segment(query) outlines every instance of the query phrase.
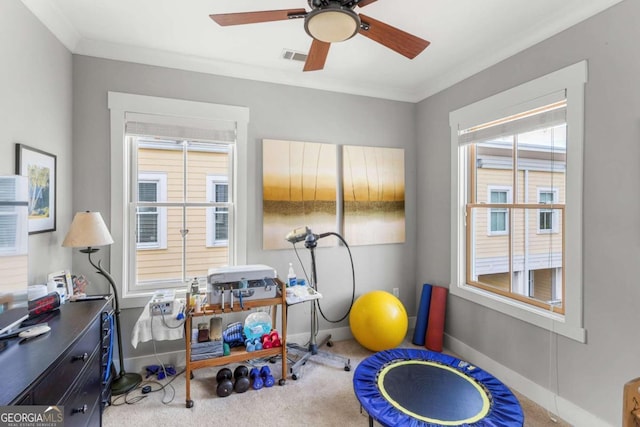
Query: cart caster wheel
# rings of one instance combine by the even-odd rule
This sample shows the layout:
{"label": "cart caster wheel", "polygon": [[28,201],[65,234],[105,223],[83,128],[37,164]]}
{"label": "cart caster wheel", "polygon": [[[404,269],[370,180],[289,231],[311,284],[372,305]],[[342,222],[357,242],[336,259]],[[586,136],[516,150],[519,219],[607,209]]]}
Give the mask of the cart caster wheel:
{"label": "cart caster wheel", "polygon": [[287,381],[283,378],[281,378],[278,383],[279,383],[280,386],[284,386],[286,382]]}
{"label": "cart caster wheel", "polygon": [[190,400],[190,399],[186,401],[186,408],[191,408],[195,405],[194,404],[193,400]]}
{"label": "cart caster wheel", "polygon": [[296,374],[292,374],[292,378],[294,381],[298,379],[299,378]]}
{"label": "cart caster wheel", "polygon": [[350,365],[345,365],[344,367],[344,371],[349,372],[351,369]]}
{"label": "cart caster wheel", "polygon": [[329,342],[328,340],[326,344],[327,346],[328,347],[333,347],[333,343],[330,339]]}

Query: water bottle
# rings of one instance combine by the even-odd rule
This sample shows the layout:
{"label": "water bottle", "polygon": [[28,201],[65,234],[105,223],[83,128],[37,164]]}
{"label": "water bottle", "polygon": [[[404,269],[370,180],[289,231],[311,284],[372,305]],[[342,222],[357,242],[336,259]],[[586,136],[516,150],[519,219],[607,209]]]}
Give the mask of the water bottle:
{"label": "water bottle", "polygon": [[287,279],[287,285],[288,287],[292,287],[297,285],[297,280],[296,275],[293,269],[292,263],[289,263],[289,269]]}

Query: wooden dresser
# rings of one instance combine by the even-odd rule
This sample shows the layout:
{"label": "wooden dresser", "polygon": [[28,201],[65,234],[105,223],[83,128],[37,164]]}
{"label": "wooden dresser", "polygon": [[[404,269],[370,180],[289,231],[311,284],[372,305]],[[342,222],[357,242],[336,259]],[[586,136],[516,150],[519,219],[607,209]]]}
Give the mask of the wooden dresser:
{"label": "wooden dresser", "polygon": [[109,367],[109,349],[112,333],[110,317],[113,313],[112,298],[108,299],[65,303],[47,321],[52,330],[48,333],[20,344],[20,338],[9,339],[9,344],[0,354],[0,405],[55,405],[64,407],[64,426],[101,426],[102,411],[104,406],[110,400],[110,379],[105,381],[105,372]]}

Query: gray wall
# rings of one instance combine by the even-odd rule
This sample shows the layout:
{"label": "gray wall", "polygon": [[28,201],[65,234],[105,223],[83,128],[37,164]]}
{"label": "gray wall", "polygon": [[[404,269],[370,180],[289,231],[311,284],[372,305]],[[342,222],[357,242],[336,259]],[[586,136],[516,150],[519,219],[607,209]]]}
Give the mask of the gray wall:
{"label": "gray wall", "polygon": [[46,283],[48,273],[71,268],[71,250],[60,246],[71,221],[72,211],[72,54],[18,1],[1,1],[0,6],[0,57],[2,61],[0,68],[0,175],[11,175],[15,173],[15,143],[21,143],[57,155],[58,172],[57,177],[57,231],[31,235],[29,239],[29,284]]}
{"label": "gray wall", "polygon": [[[248,132],[248,236],[248,262],[274,266],[282,277],[286,276],[289,261],[298,266],[293,250],[262,251],[262,138],[269,138],[341,144],[405,148],[406,172],[406,244],[352,247],[358,295],[370,290],[400,288],[400,295],[410,315],[415,315],[416,184],[415,105],[411,104],[209,75],[75,55],[73,63],[74,103],[74,178],[84,184],[74,186],[74,210],[96,210],[101,212],[108,224],[110,208],[109,194],[110,172],[109,157],[109,116],[107,106],[107,91],[113,91],[243,106],[250,108],[250,120]],[[351,273],[347,251],[343,248],[318,248],[317,254],[319,288],[324,297],[321,306],[329,319],[338,319],[345,314],[351,298]],[[292,334],[309,332],[309,304],[301,304],[289,308],[288,332]],[[128,335],[141,309],[130,309],[123,313],[124,324],[125,358],[151,353],[151,343],[141,344],[135,351],[129,344]],[[87,262],[83,254],[75,254],[73,270],[87,274]],[[348,319],[335,326],[321,320],[320,328],[348,327]],[[160,352],[177,348],[170,343],[162,343]],[[308,268],[309,255],[302,246],[298,245]]]}
{"label": "gray wall", "polygon": [[[588,60],[589,81],[586,87],[586,113],[584,163],[584,325],[587,330],[587,343],[583,344],[561,337],[557,338],[559,381],[559,395],[614,425],[621,424],[622,388],[625,382],[638,376],[640,342],[637,338],[640,292],[640,198],[637,191],[640,178],[640,59],[637,43],[640,38],[640,2],[628,0],[568,30],[419,103],[417,115],[418,131],[418,222],[419,226],[417,280],[448,285],[450,278],[450,140],[448,112],[584,59]],[[546,388],[549,384],[549,352],[555,345],[548,332],[457,297],[450,297],[446,329],[447,334]]]}

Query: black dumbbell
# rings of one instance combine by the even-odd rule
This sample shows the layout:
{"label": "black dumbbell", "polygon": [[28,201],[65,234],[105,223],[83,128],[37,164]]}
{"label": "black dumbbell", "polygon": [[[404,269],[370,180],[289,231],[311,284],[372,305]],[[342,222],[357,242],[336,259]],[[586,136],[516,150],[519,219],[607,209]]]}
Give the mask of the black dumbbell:
{"label": "black dumbbell", "polygon": [[224,369],[219,370],[216,376],[216,380],[218,384],[216,391],[217,395],[221,397],[226,397],[230,395],[234,388],[233,384],[231,380],[233,375],[231,370],[227,368],[222,368]]}
{"label": "black dumbbell", "polygon": [[234,388],[235,392],[240,393],[244,393],[250,388],[249,369],[243,365],[239,365],[234,371],[234,380],[235,378]]}

